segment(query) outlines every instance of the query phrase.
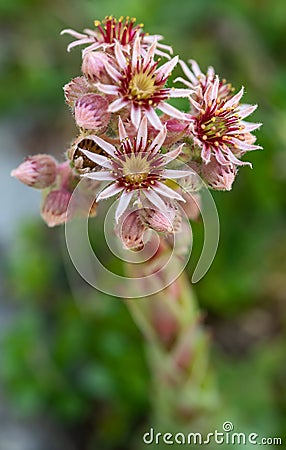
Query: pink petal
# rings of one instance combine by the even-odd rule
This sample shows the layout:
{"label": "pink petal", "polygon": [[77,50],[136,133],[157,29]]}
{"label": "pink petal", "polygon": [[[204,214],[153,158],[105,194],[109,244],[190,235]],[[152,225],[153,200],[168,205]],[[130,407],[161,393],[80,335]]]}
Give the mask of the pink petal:
{"label": "pink petal", "polygon": [[120,141],[121,141],[127,138],[128,136],[128,135],[123,124],[121,117],[119,117],[118,125],[119,135]]}
{"label": "pink petal", "polygon": [[164,177],[165,177],[169,179],[176,179],[184,177],[187,177],[194,174],[193,170],[186,171],[182,170],[177,170],[165,169],[164,172]]}
{"label": "pink petal", "polygon": [[60,35],[68,34],[76,38],[77,39],[82,39],[87,37],[86,35],[75,31],[76,30],[69,29],[65,29],[60,32]]}
{"label": "pink petal", "polygon": [[244,130],[243,128],[242,133],[249,132],[253,131],[261,127],[262,125],[262,123],[254,123],[242,122],[240,123],[244,126]]}
{"label": "pink petal", "polygon": [[149,48],[144,57],[144,60],[143,65],[146,66],[151,59],[151,61],[153,60],[156,47],[157,42],[155,41]]}
{"label": "pink petal", "polygon": [[165,154],[164,155],[165,159],[166,157],[167,163],[168,163],[177,158],[180,153],[181,153],[182,149],[185,144],[182,144],[175,149]]}
{"label": "pink petal", "polygon": [[146,147],[148,135],[147,120],[147,119],[144,115],[143,119],[142,119],[138,130],[136,144],[136,148],[138,151],[141,147],[142,151],[144,151]]}
{"label": "pink petal", "polygon": [[194,73],[196,77],[199,77],[203,75],[203,73],[202,73],[200,68],[198,64],[195,60],[191,59],[188,62],[191,64],[193,73]]}
{"label": "pink petal", "polygon": [[92,139],[104,150],[111,156],[113,157],[115,156],[116,148],[111,144],[107,142],[101,138],[97,136],[92,136]]}
{"label": "pink petal", "polygon": [[108,186],[108,187],[101,191],[96,200],[97,202],[111,197],[122,191],[124,188],[120,186],[116,186],[118,185],[115,183],[113,183]]}
{"label": "pink petal", "polygon": [[153,204],[160,210],[166,210],[166,205],[162,199],[160,197],[154,190],[150,189],[151,190],[145,189],[144,188],[144,193],[147,199]]}
{"label": "pink petal", "polygon": [[144,112],[148,120],[155,129],[157,129],[161,130],[163,127],[163,125],[160,120],[153,108],[148,108],[150,109],[146,109]]}
{"label": "pink petal", "polygon": [[157,80],[158,79],[168,78],[174,68],[177,64],[179,60],[179,58],[180,57],[176,56],[169,61],[164,64],[159,68],[155,72]]}
{"label": "pink petal", "polygon": [[241,119],[242,119],[248,116],[254,112],[257,108],[257,105],[242,105],[238,108],[238,112]]}
{"label": "pink petal", "polygon": [[[190,70],[185,62],[181,60],[179,60],[179,63],[182,69],[185,74],[189,79],[192,83],[194,85],[198,84],[198,80],[197,79]],[[179,81],[185,82],[182,79]]]}
{"label": "pink petal", "polygon": [[193,93],[194,91],[189,89],[185,89],[171,88],[170,93],[170,97],[175,98],[187,97]]}
{"label": "pink petal", "polygon": [[157,153],[159,150],[162,146],[166,138],[167,132],[167,128],[168,127],[164,126],[157,135],[155,139],[153,140],[148,148],[148,151],[153,151],[154,149]]}
{"label": "pink petal", "polygon": [[129,205],[130,202],[133,195],[133,192],[127,192],[125,191],[121,194],[118,205],[116,209],[115,216],[116,223],[118,223],[119,220],[122,215],[126,210]]}
{"label": "pink petal", "polygon": [[138,128],[140,123],[141,117],[141,108],[133,103],[132,102],[131,109],[131,121],[136,128]]}
{"label": "pink petal", "polygon": [[91,160],[95,163],[107,168],[112,169],[112,166],[109,160],[105,157],[89,151],[81,149],[81,152],[85,155]]}
{"label": "pink petal", "polygon": [[109,105],[108,111],[114,113],[118,111],[124,107],[128,104],[128,101],[123,99],[124,98],[120,98],[118,99],[117,99]]}
{"label": "pink petal", "polygon": [[188,87],[192,88],[195,86],[192,83],[186,80],[181,77],[177,77],[174,81],[174,83],[180,82],[184,84]]}
{"label": "pink petal", "polygon": [[211,151],[210,147],[204,145],[201,153],[201,156],[204,162],[207,164],[210,162],[211,155]]}
{"label": "pink petal", "polygon": [[250,144],[248,143],[232,137],[231,140],[231,141],[233,144],[238,146],[240,150],[251,151],[251,150],[262,149],[262,147],[257,145]]}
{"label": "pink petal", "polygon": [[96,42],[91,45],[85,48],[82,53],[84,57],[88,52],[90,52],[96,50],[102,47],[102,44],[97,42]]}
{"label": "pink petal", "polygon": [[100,83],[96,83],[96,86],[100,91],[110,95],[117,95],[118,93],[118,87],[113,85],[109,85]]}
{"label": "pink petal", "polygon": [[79,40],[78,40],[71,43],[67,46],[67,50],[69,53],[71,49],[77,46],[78,46],[88,43],[92,42],[92,38],[87,38]]}
{"label": "pink petal", "polygon": [[115,55],[118,63],[121,69],[125,69],[127,64],[126,59],[122,51],[121,44],[118,42],[116,42],[115,47]]}
{"label": "pink petal", "polygon": [[105,68],[108,74],[117,82],[121,79],[121,74],[109,63],[104,61]]}
{"label": "pink petal", "polygon": [[114,176],[111,175],[110,172],[106,171],[100,171],[96,172],[92,172],[81,175],[81,177],[87,178],[100,181],[109,181],[114,180]]}
{"label": "pink petal", "polygon": [[164,102],[162,102],[158,105],[158,109],[159,109],[166,114],[172,117],[174,117],[180,120],[184,120],[185,118],[185,117],[184,113],[183,113],[176,108],[169,104]]}
{"label": "pink petal", "polygon": [[[223,166],[229,165],[230,164],[230,160],[226,157],[220,149],[217,149],[215,153],[215,157],[218,163],[222,165]],[[227,153],[228,156],[230,152],[230,149]]]}
{"label": "pink petal", "polygon": [[177,200],[185,202],[184,198],[177,192],[164,184],[159,182],[157,182],[154,186],[154,190],[160,194],[168,198],[177,199]]}
{"label": "pink petal", "polygon": [[158,50],[158,46],[157,44],[156,50],[155,52],[157,56],[161,56],[167,58],[169,61],[171,58],[172,57],[168,54],[162,51]]}
{"label": "pink petal", "polygon": [[141,44],[139,35],[137,35],[134,44],[132,58],[132,66],[134,69],[137,65],[138,58],[139,60],[141,56]]}
{"label": "pink petal", "polygon": [[243,95],[244,91],[244,87],[242,87],[240,91],[229,100],[225,103],[223,107],[226,108],[232,107],[233,105],[238,104],[240,100]]}
{"label": "pink petal", "polygon": [[216,100],[218,96],[219,80],[218,76],[216,76],[216,78],[213,84],[213,86],[211,94],[211,100]]}

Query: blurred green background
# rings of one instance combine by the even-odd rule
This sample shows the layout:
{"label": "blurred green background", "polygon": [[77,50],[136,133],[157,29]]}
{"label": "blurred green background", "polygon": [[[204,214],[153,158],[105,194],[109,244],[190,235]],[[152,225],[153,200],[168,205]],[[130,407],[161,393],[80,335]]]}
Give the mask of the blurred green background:
{"label": "blurred green background", "polygon": [[[9,171],[27,155],[42,152],[52,153],[60,159],[76,131],[72,118],[64,103],[62,86],[79,73],[81,56],[79,47],[68,54],[65,49],[70,38],[58,36],[63,27],[81,30],[107,14],[136,16],[150,33],[162,34],[183,59],[195,58],[204,70],[210,65],[237,88],[246,87],[245,102],[260,104],[252,119],[265,124],[256,136],[265,150],[246,155],[255,168],[242,168],[230,193],[214,193],[221,224],[221,239],[215,260],[209,272],[195,288],[200,305],[205,314],[205,322],[213,337],[212,360],[228,420],[239,423],[241,430],[286,438],[286,356],[285,347],[286,325],[286,121],[286,0],[185,0],[177,1],[85,0],[1,0],[0,82],[0,133],[2,168],[0,236],[1,257],[0,346],[0,450],[53,450],[136,449],[138,436],[148,426],[150,412],[149,395],[150,377],[145,362],[142,338],[123,304],[102,294],[84,290],[73,273],[69,280],[60,249],[63,229],[49,230],[36,215],[39,195],[9,178]],[[202,223],[194,223],[195,249],[189,266],[190,272],[199,252],[202,239]],[[71,277],[77,286],[71,290]]]}

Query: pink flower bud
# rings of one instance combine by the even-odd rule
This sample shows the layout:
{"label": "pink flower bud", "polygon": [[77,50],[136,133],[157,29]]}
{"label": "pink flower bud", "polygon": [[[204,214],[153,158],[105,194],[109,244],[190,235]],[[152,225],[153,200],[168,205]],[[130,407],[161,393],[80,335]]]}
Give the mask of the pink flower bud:
{"label": "pink flower bud", "polygon": [[64,86],[64,91],[66,103],[71,107],[73,108],[77,100],[81,97],[89,92],[90,88],[87,81],[84,77],[76,77],[69,83]]}
{"label": "pink flower bud", "polygon": [[68,207],[71,196],[71,192],[63,188],[58,190],[54,190],[48,193],[44,200],[42,207],[41,214],[42,217],[49,227],[53,227],[64,223],[70,219],[70,212],[68,211]]}
{"label": "pink flower bud", "polygon": [[130,249],[128,250],[138,251],[142,249],[144,245],[143,241],[143,237],[146,227],[142,222],[140,215],[138,211],[131,211],[133,212],[128,212],[123,215],[118,224],[115,231],[118,236],[120,237],[125,248]]}
{"label": "pink flower bud", "polygon": [[79,127],[90,130],[100,131],[102,132],[107,126],[110,120],[110,114],[107,110],[109,105],[107,100],[102,96],[98,94],[91,93],[83,96],[77,100],[74,111],[75,117],[76,122]]}
{"label": "pink flower bud", "polygon": [[48,187],[54,183],[56,178],[57,170],[57,164],[54,158],[48,155],[44,154],[39,154],[29,157],[17,168],[11,172],[11,176],[15,177],[23,183],[29,186],[39,189],[43,189]]}
{"label": "pink flower bud", "polygon": [[202,164],[201,169],[201,173],[202,177],[208,185],[210,187],[215,190],[225,190],[230,191],[231,189],[237,173],[237,168],[232,164],[226,165],[222,165],[218,163],[214,158],[207,164]]}
{"label": "pink flower bud", "polygon": [[144,222],[148,227],[156,230],[154,231],[171,233],[175,232],[174,227],[176,216],[176,212],[175,208],[170,207],[168,211],[164,212],[150,208],[142,210],[141,214]]}
{"label": "pink flower bud", "polygon": [[111,79],[106,71],[105,66],[106,62],[110,62],[112,66],[112,61],[110,57],[106,54],[100,51],[90,52],[86,53],[83,57],[82,70],[83,74],[90,80],[94,82],[101,82],[105,84],[111,84]]}

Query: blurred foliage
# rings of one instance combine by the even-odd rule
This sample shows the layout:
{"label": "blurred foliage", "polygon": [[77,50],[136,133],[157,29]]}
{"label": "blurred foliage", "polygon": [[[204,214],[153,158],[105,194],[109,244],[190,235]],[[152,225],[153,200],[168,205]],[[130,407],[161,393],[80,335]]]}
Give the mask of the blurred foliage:
{"label": "blurred foliage", "polygon": [[120,444],[121,440],[129,436],[132,428],[144,418],[148,405],[148,395],[147,372],[144,362],[141,337],[136,327],[131,320],[123,303],[99,293],[89,298],[90,293],[73,291],[74,295],[70,292],[64,266],[59,254],[60,244],[58,230],[48,230],[43,223],[23,227],[12,253],[6,283],[14,297],[18,300],[19,314],[7,332],[1,345],[0,366],[0,378],[5,384],[11,396],[11,400],[18,414],[23,417],[47,412],[64,426],[77,426],[83,429],[91,420],[92,425],[96,424],[97,434],[94,438],[96,443],[103,448],[112,444]]}
{"label": "blurred foliage", "polygon": [[[59,36],[61,29],[69,27],[79,31],[108,14],[136,16],[149,32],[162,34],[182,58],[195,58],[204,69],[211,64],[238,89],[242,85],[246,86],[245,102],[260,104],[253,119],[265,124],[257,134],[259,142],[265,149],[246,156],[252,162],[255,169],[242,168],[231,193],[214,193],[221,224],[221,239],[215,260],[207,275],[195,288],[216,342],[216,349],[213,356],[229,419],[258,430],[282,436],[286,434],[286,391],[285,387],[286,281],[285,193],[286,183],[286,9],[285,0],[205,0],[157,1],[105,0],[1,0],[0,80],[2,88],[0,92],[1,115],[32,124],[22,145],[25,153],[29,144],[33,153],[49,149],[62,154],[65,148],[58,148],[58,141],[64,144],[73,124],[63,103],[62,86],[80,71],[80,49],[74,49],[69,55],[64,51],[69,38]],[[17,299],[18,317],[1,345],[0,373],[16,409],[22,414],[45,413],[71,427],[78,428],[86,437],[80,448],[120,448],[120,441],[127,450],[130,434],[146,423],[148,383],[140,336],[121,302],[98,293],[96,299],[85,300],[80,308],[71,296],[58,245],[59,232],[48,230],[41,223],[20,230],[7,269],[7,287],[11,296]],[[190,273],[198,256],[203,236],[202,223],[194,223],[195,247],[189,267]]]}

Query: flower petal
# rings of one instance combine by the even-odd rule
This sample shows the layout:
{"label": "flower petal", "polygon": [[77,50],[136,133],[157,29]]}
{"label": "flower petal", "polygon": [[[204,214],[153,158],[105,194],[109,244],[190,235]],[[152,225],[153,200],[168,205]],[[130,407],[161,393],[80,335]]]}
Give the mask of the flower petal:
{"label": "flower petal", "polygon": [[87,178],[99,181],[109,181],[114,180],[114,177],[110,172],[106,171],[100,171],[96,172],[91,172],[81,175],[81,177],[86,178]]}
{"label": "flower petal", "polygon": [[160,130],[163,128],[163,125],[160,120],[153,108],[148,108],[150,109],[145,109],[144,112],[148,120],[153,127]]}
{"label": "flower petal", "polygon": [[105,62],[105,68],[108,74],[117,82],[122,78],[120,73],[108,62]]}
{"label": "flower petal", "polygon": [[223,107],[226,108],[232,107],[233,105],[238,104],[240,100],[243,95],[244,91],[244,87],[242,87],[240,91],[229,100],[225,103]]}
{"label": "flower petal", "polygon": [[175,170],[168,169],[164,170],[164,177],[168,178],[169,179],[176,179],[184,177],[187,177],[194,174],[194,172],[191,168],[189,171],[183,170]]}
{"label": "flower petal", "polygon": [[121,117],[119,117],[118,124],[119,135],[120,141],[125,140],[128,136],[128,135],[125,128],[123,123]]}
{"label": "flower petal", "polygon": [[140,106],[138,106],[133,103],[132,102],[131,109],[131,121],[136,128],[138,128],[140,123],[141,117],[141,110]]}
{"label": "flower petal", "polygon": [[88,136],[86,137],[91,139],[91,138],[104,150],[111,156],[113,157],[115,156],[116,148],[111,144],[107,142],[98,136],[92,135],[93,136]]}
{"label": "flower petal", "polygon": [[167,128],[168,127],[164,126],[157,135],[155,139],[153,140],[148,148],[148,151],[153,151],[154,149],[157,153],[159,150],[162,146],[166,138],[167,132]]}
{"label": "flower petal", "polygon": [[89,151],[87,150],[80,149],[82,153],[86,156],[91,160],[97,164],[107,168],[112,169],[112,166],[110,161],[105,157]]}
{"label": "flower petal", "polygon": [[174,117],[180,120],[184,120],[185,118],[185,117],[184,113],[180,111],[176,108],[169,104],[164,102],[162,102],[158,105],[158,109],[159,109],[166,114],[172,117]]}
{"label": "flower petal", "polygon": [[170,198],[185,202],[184,198],[177,192],[164,184],[159,182],[158,182],[154,185],[153,189],[160,194],[170,199]]}
{"label": "flower petal", "polygon": [[118,111],[124,107],[128,104],[128,101],[127,101],[122,98],[119,98],[117,99],[109,105],[108,111],[114,113]]}
{"label": "flower petal", "polygon": [[116,186],[118,185],[116,183],[112,183],[106,188],[101,191],[96,200],[97,202],[111,197],[124,190],[124,187],[120,186]]}
{"label": "flower petal", "polygon": [[138,150],[140,149],[144,151],[146,147],[148,135],[147,121],[147,117],[144,116],[142,120],[141,121],[137,134],[136,145],[136,149]]}
{"label": "flower petal", "polygon": [[68,34],[76,38],[77,39],[82,39],[87,37],[86,34],[84,34],[74,31],[76,30],[69,29],[65,29],[60,32],[60,35]]}
{"label": "flower petal", "polygon": [[144,189],[144,193],[147,199],[160,210],[166,210],[167,207],[165,203],[157,193],[152,189],[148,190],[149,189]]}
{"label": "flower petal", "polygon": [[[189,79],[192,83],[192,87],[193,86],[198,84],[198,80],[197,79],[187,65],[184,61],[180,60],[179,59],[179,63],[184,73]],[[180,81],[184,82],[183,79],[180,79]]]}
{"label": "flower petal", "polygon": [[187,97],[193,93],[194,91],[189,89],[171,88],[170,93],[170,97],[174,98],[178,98]]}
{"label": "flower petal", "polygon": [[117,41],[115,45],[115,55],[118,63],[121,69],[125,69],[127,64],[126,59],[122,51],[121,44]]}
{"label": "flower petal", "polygon": [[122,215],[126,210],[129,205],[130,202],[133,195],[133,191],[129,192],[125,191],[121,194],[118,205],[116,209],[115,216],[116,223],[118,223],[119,220]]}
{"label": "flower petal", "polygon": [[117,86],[104,84],[100,83],[96,83],[96,87],[102,92],[111,95],[117,95],[118,93],[119,88]]}
{"label": "flower petal", "polygon": [[245,118],[246,117],[253,113],[257,108],[257,105],[240,105],[239,109],[238,107],[238,112],[241,119]]}
{"label": "flower petal", "polygon": [[67,47],[67,51],[70,52],[71,49],[77,46],[83,45],[85,44],[93,42],[91,38],[84,38],[86,39],[81,39],[73,42],[68,45]]}
{"label": "flower petal", "polygon": [[155,72],[156,78],[160,80],[160,79],[164,79],[169,77],[172,71],[177,64],[179,60],[179,58],[180,57],[176,56],[158,68]]}
{"label": "flower petal", "polygon": [[167,163],[168,163],[177,158],[180,153],[181,153],[182,149],[185,144],[183,143],[175,149],[165,154],[164,155],[165,159],[166,157]]}
{"label": "flower petal", "polygon": [[134,44],[132,56],[132,66],[134,69],[137,65],[138,58],[139,60],[141,56],[141,43],[139,34],[137,34]]}

